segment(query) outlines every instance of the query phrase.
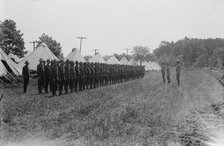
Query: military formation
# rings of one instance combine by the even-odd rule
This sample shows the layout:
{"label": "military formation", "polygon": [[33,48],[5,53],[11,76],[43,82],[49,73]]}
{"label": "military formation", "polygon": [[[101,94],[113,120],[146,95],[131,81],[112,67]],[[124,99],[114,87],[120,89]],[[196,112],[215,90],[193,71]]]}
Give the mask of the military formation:
{"label": "military formation", "polygon": [[123,82],[136,79],[143,78],[145,73],[145,69],[144,66],[119,65],[112,65],[100,63],[79,62],[77,61],[75,62],[67,60],[66,61],[62,60],[59,61],[55,60],[50,61],[50,60],[45,61],[45,60],[40,59],[37,66],[38,84],[38,90],[39,94],[42,94],[50,92],[52,93],[52,96],[66,94],[74,92],[83,91],[83,90],[96,88],[102,86],[114,84]]}

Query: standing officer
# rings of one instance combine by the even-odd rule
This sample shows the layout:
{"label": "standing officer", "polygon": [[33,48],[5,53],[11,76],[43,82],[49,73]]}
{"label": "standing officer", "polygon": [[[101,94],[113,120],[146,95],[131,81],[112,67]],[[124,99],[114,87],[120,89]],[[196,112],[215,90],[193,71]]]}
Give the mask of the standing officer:
{"label": "standing officer", "polygon": [[169,84],[171,82],[170,79],[170,66],[168,62],[167,64],[166,70],[167,74],[167,79]]}
{"label": "standing officer", "polygon": [[29,62],[27,61],[25,61],[25,66],[23,68],[22,73],[24,81],[24,87],[23,85],[24,89],[23,87],[24,91],[23,89],[24,93],[26,93],[28,84],[29,82],[29,67],[28,69]]}
{"label": "standing officer", "polygon": [[57,85],[58,79],[58,72],[57,61],[55,60],[53,61],[52,61],[51,76],[51,80],[52,86],[51,84],[52,88],[52,96],[55,96],[56,94]]}
{"label": "standing officer", "polygon": [[164,62],[162,62],[161,66],[162,64],[161,69],[161,70],[163,81],[164,84],[165,82],[165,77],[166,67]]}
{"label": "standing officer", "polygon": [[178,85],[179,87],[180,85],[180,70],[181,72],[180,60],[177,60],[176,73],[176,78]]}
{"label": "standing officer", "polygon": [[43,62],[42,58],[40,58],[39,63],[37,66],[37,70],[38,80],[38,88],[39,94],[43,94],[42,90],[44,83],[44,77],[45,73],[44,75],[44,69]]}
{"label": "standing officer", "polygon": [[60,64],[58,68],[58,76],[59,90],[59,95],[62,95],[63,86],[64,82],[64,72],[65,74],[64,65],[64,61],[62,60],[60,60]]}
{"label": "standing officer", "polygon": [[48,88],[50,81],[50,61],[48,58],[47,63],[45,66],[45,93],[48,93]]}
{"label": "standing officer", "polygon": [[65,94],[68,94],[68,88],[70,77],[70,68],[69,61],[67,58],[65,65],[64,70],[65,68],[64,78],[64,82]]}
{"label": "standing officer", "polygon": [[75,92],[79,91],[78,90],[78,84],[80,87],[79,82],[80,72],[79,67],[79,63],[77,60],[75,63],[75,73],[76,77],[75,80],[75,84],[74,89],[75,87]]}
{"label": "standing officer", "polygon": [[75,73],[74,62],[72,61],[70,61],[70,77],[69,84],[70,92],[73,93],[74,83],[75,77]]}

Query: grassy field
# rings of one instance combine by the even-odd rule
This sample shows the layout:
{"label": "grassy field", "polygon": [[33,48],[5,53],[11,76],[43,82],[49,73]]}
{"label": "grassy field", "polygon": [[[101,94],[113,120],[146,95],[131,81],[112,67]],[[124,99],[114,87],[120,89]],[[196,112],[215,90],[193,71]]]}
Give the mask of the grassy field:
{"label": "grassy field", "polygon": [[136,80],[86,91],[50,98],[50,95],[37,95],[37,87],[34,82],[29,87],[27,94],[21,93],[22,89],[17,87],[11,88],[0,88],[0,93],[5,95],[3,99],[0,103],[2,121],[0,132],[1,143],[4,145],[12,145],[21,146],[25,145],[44,146],[53,146],[57,145],[61,146],[88,145],[147,145],[161,145],[174,144],[179,145],[184,141],[179,137],[186,137],[186,135],[190,135],[198,139],[206,141],[213,135],[204,123],[209,123],[209,119],[207,115],[211,115],[213,107],[218,107],[219,115],[216,114],[213,116],[219,125],[224,118],[222,114],[222,104],[224,100],[224,88],[219,84],[217,80],[204,71],[196,70],[194,71],[183,71],[181,75],[181,86],[178,88],[175,80],[175,74],[171,72],[171,84],[163,84],[160,72],[150,72],[146,74],[144,79]]}

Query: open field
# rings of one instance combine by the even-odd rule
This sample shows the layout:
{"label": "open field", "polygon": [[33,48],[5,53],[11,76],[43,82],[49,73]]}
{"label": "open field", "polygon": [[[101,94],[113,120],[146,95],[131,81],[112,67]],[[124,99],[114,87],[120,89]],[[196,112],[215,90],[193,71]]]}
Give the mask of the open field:
{"label": "open field", "polygon": [[181,86],[177,87],[174,73],[171,74],[171,84],[163,84],[160,72],[150,72],[146,74],[144,79],[136,80],[77,93],[50,98],[50,95],[37,95],[37,85],[30,85],[27,94],[21,93],[22,88],[1,88],[0,93],[5,95],[0,103],[2,121],[0,134],[1,138],[0,142],[4,145],[11,145],[13,144],[17,146],[30,145],[52,146],[57,145],[61,146],[88,145],[149,145],[181,145],[190,141],[196,143],[198,139],[202,145],[208,144],[221,143],[220,138],[224,131],[224,104],[224,89],[215,78],[204,71],[197,70],[193,71],[183,71],[181,75]]}

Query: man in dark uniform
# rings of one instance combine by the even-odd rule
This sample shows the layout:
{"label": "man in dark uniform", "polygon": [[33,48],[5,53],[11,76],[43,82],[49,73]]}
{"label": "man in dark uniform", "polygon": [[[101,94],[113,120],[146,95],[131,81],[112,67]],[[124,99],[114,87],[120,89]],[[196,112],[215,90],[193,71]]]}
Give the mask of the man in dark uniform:
{"label": "man in dark uniform", "polygon": [[161,66],[161,70],[163,81],[164,84],[165,82],[165,77],[166,67],[164,62],[162,62]]}
{"label": "man in dark uniform", "polygon": [[70,77],[69,84],[70,92],[73,93],[74,84],[75,80],[75,71],[74,62],[72,61],[70,61]]}
{"label": "man in dark uniform", "polygon": [[170,77],[170,67],[169,63],[167,63],[166,70],[168,83],[170,83],[171,82]]}
{"label": "man in dark uniform", "polygon": [[64,69],[65,70],[64,77],[64,82],[65,94],[68,94],[68,88],[70,77],[70,68],[69,61],[67,58]]}
{"label": "man in dark uniform", "polygon": [[83,64],[84,63],[80,62],[79,69],[79,91],[80,91],[84,90],[84,86],[83,79],[84,73]]}
{"label": "man in dark uniform", "polygon": [[62,95],[62,93],[64,82],[64,72],[65,74],[64,65],[64,61],[62,60],[60,60],[60,64],[58,68],[58,76],[59,90],[59,95]]}
{"label": "man in dark uniform", "polygon": [[45,66],[45,93],[48,93],[48,89],[50,81],[50,61],[48,58],[47,63]]}
{"label": "man in dark uniform", "polygon": [[25,66],[23,68],[22,73],[24,81],[24,87],[23,85],[24,89],[23,87],[24,91],[23,89],[24,93],[26,93],[28,84],[29,82],[29,67],[28,69],[29,62],[27,61],[25,61]]}
{"label": "man in dark uniform", "polygon": [[180,60],[177,60],[176,73],[176,78],[178,85],[179,87],[180,85],[180,70],[181,72]]}
{"label": "man in dark uniform", "polygon": [[55,59],[53,62],[52,60],[51,73],[51,80],[52,86],[51,84],[52,88],[52,96],[55,96],[56,94],[56,88],[58,80],[58,71],[57,62]]}
{"label": "man in dark uniform", "polygon": [[75,87],[75,92],[79,91],[78,90],[78,84],[80,87],[79,79],[80,81],[79,77],[80,79],[80,72],[79,67],[79,63],[77,60],[75,63],[75,73],[76,75],[74,89]]}
{"label": "man in dark uniform", "polygon": [[97,88],[98,86],[98,63],[95,63],[94,66],[94,73],[95,71],[94,80],[94,88]]}
{"label": "man in dark uniform", "polygon": [[43,62],[42,58],[40,58],[39,63],[37,66],[37,70],[38,80],[38,88],[39,94],[43,94],[42,89],[43,89],[44,81],[44,77],[45,73],[44,75],[44,69]]}
{"label": "man in dark uniform", "polygon": [[90,88],[92,89],[94,86],[94,82],[95,72],[94,68],[94,64],[93,61],[90,65]]}

